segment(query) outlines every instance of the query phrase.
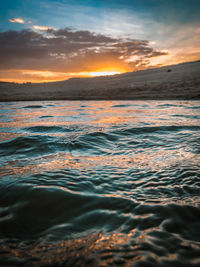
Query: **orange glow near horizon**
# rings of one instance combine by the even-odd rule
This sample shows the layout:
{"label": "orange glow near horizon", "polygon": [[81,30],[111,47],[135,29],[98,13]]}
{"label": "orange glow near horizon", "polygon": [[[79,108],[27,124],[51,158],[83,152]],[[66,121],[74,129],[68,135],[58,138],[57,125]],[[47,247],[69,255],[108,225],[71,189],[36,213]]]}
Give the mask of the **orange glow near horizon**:
{"label": "orange glow near horizon", "polygon": [[200,59],[195,56],[189,54],[188,57],[180,56],[180,51],[173,51],[167,55],[153,58],[151,60],[149,63],[142,67],[142,66],[138,68],[133,66],[129,64],[124,64],[120,67],[119,65],[115,66],[107,66],[98,68],[94,68],[94,70],[79,71],[73,72],[56,71],[42,70],[35,70],[17,69],[19,70],[13,69],[9,70],[1,71],[0,76],[0,81],[6,82],[25,83],[31,83],[54,82],[67,80],[71,78],[81,78],[114,75],[134,71],[142,70],[150,68],[154,68],[182,63],[183,62],[194,61]]}
{"label": "orange glow near horizon", "polygon": [[[24,83],[28,82],[32,83],[49,82],[53,82],[65,80],[72,78],[96,77],[101,76],[105,76],[119,74],[124,73],[130,71],[129,69],[125,69],[117,67],[104,67],[106,68],[97,69],[93,71],[70,72],[65,72],[67,73],[61,72],[46,71],[32,70],[13,70],[9,72],[5,72],[7,77],[3,78],[0,78],[1,81],[8,82]],[[11,74],[13,78],[10,78]]]}
{"label": "orange glow near horizon", "polygon": [[69,78],[74,77],[94,77],[103,76],[114,75],[124,73],[130,71],[127,69],[125,69],[117,67],[118,68],[114,67],[107,67],[105,68],[97,69],[93,71],[87,71],[71,73],[67,74],[71,77]]}
{"label": "orange glow near horizon", "polygon": [[92,77],[102,76],[113,75],[124,73],[128,71],[128,69],[119,68],[118,66],[118,68],[114,67],[106,67],[108,68],[104,68],[98,69],[94,71],[89,72],[89,75]]}

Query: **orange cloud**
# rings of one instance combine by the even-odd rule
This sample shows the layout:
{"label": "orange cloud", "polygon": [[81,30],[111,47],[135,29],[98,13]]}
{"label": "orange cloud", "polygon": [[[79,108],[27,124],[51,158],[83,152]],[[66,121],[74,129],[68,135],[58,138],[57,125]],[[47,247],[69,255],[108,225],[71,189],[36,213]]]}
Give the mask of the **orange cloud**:
{"label": "orange cloud", "polygon": [[23,83],[24,82],[31,82],[35,83],[40,82],[47,82],[61,80],[65,80],[71,77],[70,76],[70,75],[66,73],[49,71],[28,70],[22,69],[18,70],[14,69],[10,69],[12,70],[0,70],[0,80],[3,81]]}
{"label": "orange cloud", "polygon": [[151,47],[149,40],[139,40],[128,38],[115,38],[102,34],[98,34],[88,31],[75,31],[69,28],[61,29],[56,30],[47,26],[42,26],[34,25],[33,28],[40,31],[27,30],[0,32],[0,49],[1,53],[0,72],[0,80],[7,80],[21,82],[29,82],[52,81],[64,80],[73,77],[86,77],[106,75],[111,75],[124,72],[147,68],[151,62],[152,59],[161,57],[167,54],[165,51],[160,51]]}
{"label": "orange cloud", "polygon": [[53,28],[48,26],[43,26],[35,25],[32,27],[36,30],[44,31],[53,30]]}
{"label": "orange cloud", "polygon": [[13,23],[17,23],[24,24],[25,22],[23,19],[19,18],[12,18],[14,19],[9,19],[9,22]]}

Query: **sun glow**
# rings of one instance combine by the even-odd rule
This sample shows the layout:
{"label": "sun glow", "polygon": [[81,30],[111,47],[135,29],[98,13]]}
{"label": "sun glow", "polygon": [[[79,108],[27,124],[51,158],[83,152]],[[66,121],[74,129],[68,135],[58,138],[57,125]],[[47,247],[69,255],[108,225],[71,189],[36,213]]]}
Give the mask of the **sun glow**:
{"label": "sun glow", "polygon": [[43,70],[44,71],[34,70],[23,70],[25,69],[17,70],[12,70],[12,72],[8,71],[4,71],[4,77],[0,79],[2,80],[0,81],[9,82],[24,83],[29,82],[33,83],[44,82],[52,82],[66,80],[71,78],[80,77],[78,78],[88,77],[92,77],[105,76],[119,74],[127,72],[128,70],[122,68],[116,67],[105,67],[107,68],[96,69],[92,71],[70,72],[58,72]]}
{"label": "sun glow", "polygon": [[89,72],[89,75],[93,77],[99,76],[103,76],[112,75],[123,73],[119,71],[95,71],[93,72]]}
{"label": "sun glow", "polygon": [[109,67],[107,68],[97,69],[93,71],[86,71],[70,73],[66,73],[67,76],[71,78],[72,77],[94,77],[103,76],[114,75],[124,73],[128,71],[128,70],[121,68],[115,68]]}
{"label": "sun glow", "polygon": [[107,67],[105,68],[97,69],[88,73],[89,75],[89,76],[93,77],[98,76],[104,76],[111,75],[120,74],[128,71],[122,68],[116,67]]}

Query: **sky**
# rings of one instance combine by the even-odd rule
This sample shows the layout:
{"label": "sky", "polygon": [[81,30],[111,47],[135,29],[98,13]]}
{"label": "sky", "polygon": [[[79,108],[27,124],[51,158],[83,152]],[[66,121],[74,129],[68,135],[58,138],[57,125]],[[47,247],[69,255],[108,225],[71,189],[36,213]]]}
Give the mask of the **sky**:
{"label": "sky", "polygon": [[127,72],[196,60],[200,60],[200,0],[94,0],[0,0],[0,80],[12,82],[40,82],[64,80],[75,77],[89,77]]}

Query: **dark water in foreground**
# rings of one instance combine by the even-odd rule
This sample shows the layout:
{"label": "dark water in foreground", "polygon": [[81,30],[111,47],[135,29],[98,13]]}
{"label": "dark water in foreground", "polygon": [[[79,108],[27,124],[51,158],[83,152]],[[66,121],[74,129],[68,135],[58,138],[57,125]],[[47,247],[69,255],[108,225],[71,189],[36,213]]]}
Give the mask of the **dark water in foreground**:
{"label": "dark water in foreground", "polygon": [[177,266],[200,266],[200,101],[90,101],[77,102],[63,101],[42,101],[36,102],[0,103],[0,135],[1,139],[0,150],[0,266]]}

